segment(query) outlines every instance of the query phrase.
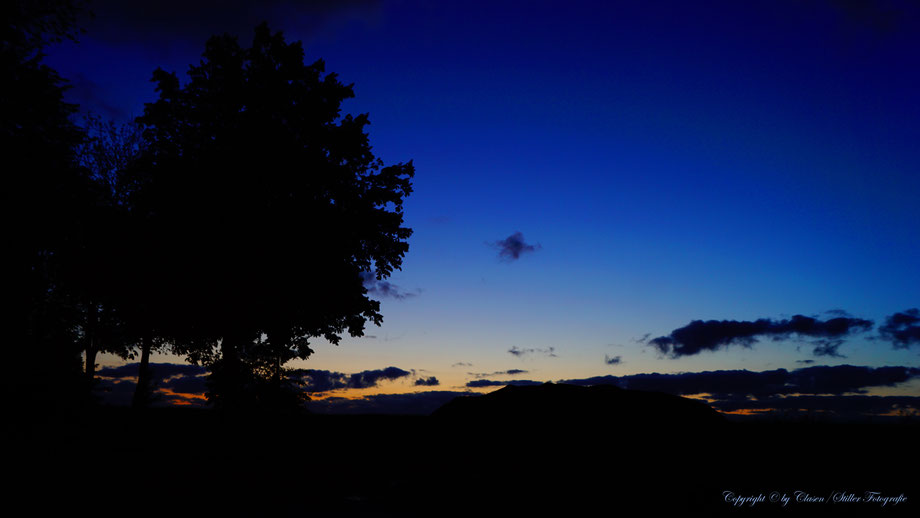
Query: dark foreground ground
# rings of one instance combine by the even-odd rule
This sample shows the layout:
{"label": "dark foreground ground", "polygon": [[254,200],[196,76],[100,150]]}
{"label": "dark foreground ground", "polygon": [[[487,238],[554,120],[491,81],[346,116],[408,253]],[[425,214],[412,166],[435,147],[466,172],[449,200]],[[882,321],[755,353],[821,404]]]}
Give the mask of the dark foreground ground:
{"label": "dark foreground ground", "polygon": [[[920,495],[918,427],[911,423],[849,424],[786,422],[738,422],[650,429],[634,423],[601,422],[581,423],[547,419],[524,422],[459,422],[428,417],[390,416],[282,416],[261,414],[234,416],[189,409],[155,409],[140,414],[110,407],[78,418],[47,417],[6,423],[4,471],[13,477],[3,484],[4,508],[22,510],[14,516],[70,516],[87,511],[96,516],[502,516],[639,516],[787,515],[918,516]],[[906,496],[901,502],[831,502],[836,492],[863,498],[868,490],[887,497]],[[726,500],[726,491],[740,497],[765,497],[763,501],[736,507]],[[826,501],[796,501],[797,490]],[[783,494],[791,500],[782,506]]]}

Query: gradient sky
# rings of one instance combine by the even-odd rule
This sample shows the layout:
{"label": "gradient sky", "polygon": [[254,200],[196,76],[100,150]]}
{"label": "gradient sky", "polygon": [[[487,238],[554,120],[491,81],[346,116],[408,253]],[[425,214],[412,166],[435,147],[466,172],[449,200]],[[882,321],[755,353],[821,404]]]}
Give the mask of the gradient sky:
{"label": "gradient sky", "polygon": [[[300,367],[350,373],[392,366],[440,379],[439,390],[459,390],[477,374],[524,369],[516,378],[552,380],[653,372],[670,373],[725,369],[796,369],[809,359],[816,365],[916,366],[917,347],[895,348],[876,331],[886,316],[920,306],[920,247],[917,242],[920,147],[920,15],[914,2],[840,0],[539,2],[318,2],[272,1],[255,7],[241,0],[194,4],[172,0],[135,7],[105,0],[78,44],[66,43],[49,50],[48,62],[73,83],[69,99],[106,117],[124,121],[156,98],[149,77],[157,66],[182,74],[200,55],[208,34],[230,30],[248,46],[254,26],[263,19],[291,40],[303,40],[308,63],[321,57],[357,94],[343,106],[348,113],[370,113],[370,142],[386,164],[413,159],[417,173],[406,209],[407,225],[415,230],[403,268],[389,279],[403,297],[382,296],[383,327],[369,327],[365,338],[345,338],[337,348],[318,339],[315,355]],[[809,339],[762,340],[750,347],[734,346],[675,359],[663,356],[641,338],[664,336],[694,320],[784,319],[799,314],[828,319],[839,309],[877,324],[871,331],[849,337],[838,351],[843,357],[814,357]],[[519,233],[532,248],[515,259],[500,255],[499,242]],[[373,389],[392,393],[421,390],[409,377]],[[890,392],[920,395],[917,383]]]}

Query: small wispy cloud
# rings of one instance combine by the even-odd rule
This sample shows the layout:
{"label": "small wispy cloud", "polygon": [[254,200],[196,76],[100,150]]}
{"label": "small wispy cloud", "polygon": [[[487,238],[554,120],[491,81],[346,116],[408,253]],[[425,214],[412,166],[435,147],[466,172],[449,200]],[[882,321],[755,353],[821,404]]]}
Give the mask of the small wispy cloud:
{"label": "small wispy cloud", "polygon": [[543,349],[539,348],[519,348],[514,346],[506,352],[520,358],[535,354],[545,355],[549,357],[557,357],[554,346]]}
{"label": "small wispy cloud", "polygon": [[527,373],[527,370],[517,369],[508,369],[510,370],[499,371],[488,373],[474,373],[470,372],[468,374],[476,378],[486,378],[496,376],[513,376]]}
{"label": "small wispy cloud", "polygon": [[822,339],[814,341],[813,355],[818,356],[842,358],[847,358],[838,352],[838,348],[845,342],[839,339]]}
{"label": "small wispy cloud", "polygon": [[479,379],[477,380],[469,381],[465,386],[469,388],[479,388],[499,386],[528,386],[543,385],[545,382],[530,380],[507,380],[503,381],[483,379]]}
{"label": "small wispy cloud", "polygon": [[364,285],[368,293],[382,297],[393,298],[391,299],[402,300],[419,295],[422,291],[419,289],[408,291],[403,289],[395,284],[385,280],[377,280],[376,275],[372,272],[361,272],[361,277]]}

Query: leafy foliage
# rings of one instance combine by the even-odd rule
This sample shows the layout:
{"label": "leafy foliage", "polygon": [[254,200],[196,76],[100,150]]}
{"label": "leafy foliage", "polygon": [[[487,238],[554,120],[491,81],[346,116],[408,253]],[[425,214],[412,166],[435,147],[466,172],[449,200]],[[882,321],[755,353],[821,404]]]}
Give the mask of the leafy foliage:
{"label": "leafy foliage", "polygon": [[382,323],[379,302],[368,298],[360,274],[372,271],[381,280],[400,267],[412,230],[403,227],[403,199],[411,193],[412,162],[385,167],[372,153],[366,129],[368,115],[341,115],[341,102],[353,96],[352,86],[341,83],[334,73],[325,74],[322,60],[306,66],[300,42],[290,43],[263,24],[256,29],[251,48],[242,48],[234,36],[211,37],[198,66],[190,66],[188,83],[181,85],[177,76],[158,69],[154,74],[160,99],[147,105],[141,118],[149,148],[140,166],[147,183],[132,197],[135,209],[149,218],[150,225],[141,259],[157,266],[151,269],[151,292],[163,329],[192,358],[212,366],[212,400],[241,401],[240,392],[263,377],[260,365],[268,360],[277,385],[282,367],[289,359],[310,357],[310,338],[323,337],[336,345],[344,332],[360,337],[366,322]]}

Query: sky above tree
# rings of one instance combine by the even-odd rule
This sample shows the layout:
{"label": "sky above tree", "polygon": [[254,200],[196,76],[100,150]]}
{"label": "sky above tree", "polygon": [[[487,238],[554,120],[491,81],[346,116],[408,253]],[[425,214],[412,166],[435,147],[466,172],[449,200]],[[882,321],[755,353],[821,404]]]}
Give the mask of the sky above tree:
{"label": "sky above tree", "polygon": [[[307,63],[321,58],[356,94],[342,106],[348,114],[368,113],[373,152],[387,164],[413,160],[417,172],[405,207],[406,225],[414,230],[402,268],[386,281],[366,280],[369,291],[382,302],[383,325],[335,346],[317,341],[312,358],[297,365],[306,380],[337,395],[387,397],[398,406],[401,393],[437,394],[494,388],[497,383],[583,380],[604,376],[635,385],[640,374],[673,375],[660,383],[690,383],[678,374],[747,370],[751,381],[779,371],[781,386],[801,388],[802,369],[853,365],[868,371],[814,370],[857,382],[795,393],[809,395],[919,396],[917,365],[920,248],[917,244],[919,174],[920,9],[908,0],[527,2],[320,1],[128,3],[98,0],[79,43],[65,42],[50,49],[47,62],[72,83],[67,98],[85,109],[120,122],[141,114],[145,103],[156,100],[151,74],[157,66],[182,76],[197,61],[209,35],[230,31],[247,45],[261,20],[304,45]],[[178,371],[162,381],[173,392],[189,389],[201,373]],[[104,357],[104,367],[115,370],[124,362]],[[180,364],[182,358],[161,356],[158,362]],[[764,398],[790,393],[775,389]]]}

